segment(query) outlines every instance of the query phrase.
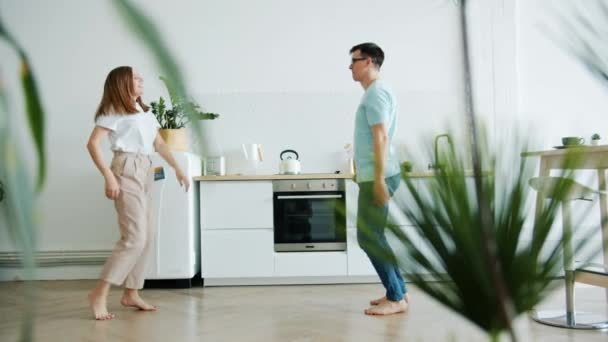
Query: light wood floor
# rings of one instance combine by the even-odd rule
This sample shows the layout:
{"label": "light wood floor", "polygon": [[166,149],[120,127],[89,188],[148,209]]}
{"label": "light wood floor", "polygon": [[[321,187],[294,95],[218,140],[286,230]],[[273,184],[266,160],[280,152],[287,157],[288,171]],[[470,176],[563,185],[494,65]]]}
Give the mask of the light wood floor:
{"label": "light wood floor", "polygon": [[[172,342],[205,341],[488,341],[483,333],[474,326],[410,286],[412,304],[408,313],[384,317],[372,317],[362,314],[368,300],[381,294],[383,290],[379,284],[344,285],[220,287],[197,288],[185,290],[144,290],[142,296],[160,307],[160,311],[152,313],[139,312],[123,308],[118,303],[121,293],[120,289],[113,289],[110,296],[109,309],[118,315],[114,321],[100,322],[93,321],[86,305],[86,295],[94,281],[35,281],[37,303],[34,341],[168,341]],[[23,282],[0,283],[0,341],[18,341],[23,297]],[[608,341],[608,332],[576,331],[550,327],[534,323],[525,316],[517,323],[521,341]],[[580,310],[608,313],[604,289],[585,287],[577,289],[577,303]],[[558,291],[540,308],[560,307],[563,303],[563,291]]]}

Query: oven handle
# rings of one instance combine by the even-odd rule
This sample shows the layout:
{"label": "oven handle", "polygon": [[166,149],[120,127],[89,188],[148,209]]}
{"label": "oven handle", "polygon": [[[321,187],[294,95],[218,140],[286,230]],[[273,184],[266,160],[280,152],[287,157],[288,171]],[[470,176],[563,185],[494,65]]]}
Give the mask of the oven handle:
{"label": "oven handle", "polygon": [[289,195],[285,196],[277,196],[277,199],[318,199],[337,198],[341,198],[344,196],[340,195]]}

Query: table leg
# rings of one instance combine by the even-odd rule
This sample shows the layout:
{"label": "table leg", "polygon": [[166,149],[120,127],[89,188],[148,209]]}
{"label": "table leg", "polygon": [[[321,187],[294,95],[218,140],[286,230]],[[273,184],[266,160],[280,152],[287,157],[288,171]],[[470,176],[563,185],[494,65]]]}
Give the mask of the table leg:
{"label": "table leg", "polygon": [[[608,264],[608,216],[607,197],[606,193],[607,189],[606,182],[606,175],[605,173],[606,169],[598,169],[598,188],[600,191],[599,197],[600,215],[600,224],[602,240],[602,245],[603,263],[604,265]],[[608,287],[606,290],[606,298],[608,302]]]}
{"label": "table leg", "polygon": [[[543,208],[545,199],[547,195],[539,190],[536,194],[535,215],[534,222],[536,225],[536,222],[539,218]],[[550,176],[550,171],[547,160],[543,156],[540,159],[540,164],[539,177],[546,177]]]}

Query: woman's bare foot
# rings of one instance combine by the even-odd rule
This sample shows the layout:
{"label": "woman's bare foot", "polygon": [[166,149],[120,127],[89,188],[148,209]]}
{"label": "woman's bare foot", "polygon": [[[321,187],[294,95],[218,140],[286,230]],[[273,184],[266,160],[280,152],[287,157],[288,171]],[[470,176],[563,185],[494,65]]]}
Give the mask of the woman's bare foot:
{"label": "woman's bare foot", "polygon": [[120,302],[123,306],[130,307],[134,307],[142,311],[156,311],[157,307],[154,306],[147,303],[141,298],[136,290],[126,289]]}
{"label": "woman's bare foot", "polygon": [[394,302],[389,300],[384,301],[379,304],[371,307],[365,310],[365,314],[370,315],[387,315],[400,313],[405,312],[408,308],[408,304],[404,299],[398,302]]}
{"label": "woman's bare foot", "polygon": [[92,311],[93,311],[93,315],[96,320],[109,320],[114,319],[115,315],[107,311],[107,296],[109,292],[110,287],[110,283],[103,280],[99,280],[96,285],[94,289],[89,293],[88,297],[89,305]]}
{"label": "woman's bare foot", "polygon": [[109,320],[114,319],[115,315],[107,311],[106,298],[105,296],[101,295],[94,290],[88,295],[89,304],[96,320]]}

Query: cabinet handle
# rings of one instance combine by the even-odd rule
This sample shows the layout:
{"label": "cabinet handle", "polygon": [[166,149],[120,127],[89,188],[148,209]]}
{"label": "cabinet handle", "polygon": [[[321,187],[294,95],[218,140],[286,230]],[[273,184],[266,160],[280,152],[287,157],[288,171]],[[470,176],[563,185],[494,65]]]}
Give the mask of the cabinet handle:
{"label": "cabinet handle", "polygon": [[341,198],[344,196],[340,195],[294,195],[290,196],[277,196],[277,199],[318,199],[337,198]]}

